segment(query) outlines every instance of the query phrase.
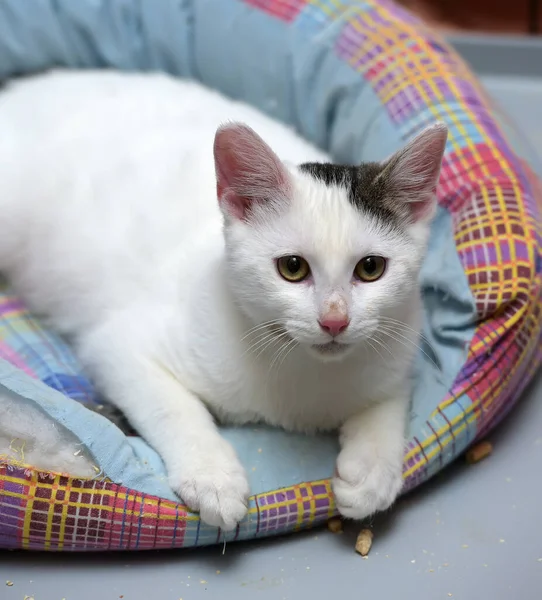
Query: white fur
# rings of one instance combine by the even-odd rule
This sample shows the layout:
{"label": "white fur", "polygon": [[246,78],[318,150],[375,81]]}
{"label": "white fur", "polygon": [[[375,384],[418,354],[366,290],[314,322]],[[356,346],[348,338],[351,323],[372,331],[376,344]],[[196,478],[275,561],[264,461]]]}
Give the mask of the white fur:
{"label": "white fur", "polygon": [[[410,391],[409,373],[418,335],[420,304],[417,277],[427,238],[427,223],[417,223],[409,237],[353,209],[341,187],[328,188],[292,166],[288,167],[289,199],[280,212],[256,210],[251,223],[226,215],[225,237],[217,198],[212,149],[216,126],[230,119],[246,122],[264,138],[281,158],[296,163],[322,160],[326,157],[281,125],[242,104],[235,103],[200,86],[159,75],[57,72],[15,84],[0,96],[0,267],[33,310],[47,317],[58,330],[73,337],[79,355],[101,388],[165,460],[172,488],[210,524],[232,529],[245,514],[249,491],[245,473],[230,445],[220,436],[211,414],[228,423],[264,422],[288,429],[310,432],[341,427],[341,449],[334,486],[338,507],[344,515],[358,519],[390,505],[400,489],[404,431]],[[340,337],[351,349],[335,360],[323,360],[310,347],[331,341],[317,323],[318,315],[339,303],[350,315],[350,326]],[[294,253],[307,258],[313,274],[311,283],[291,284],[278,276],[273,258]],[[364,284],[352,281],[354,266],[366,254],[387,256],[388,270],[378,282]],[[278,323],[288,334],[285,344],[264,323]]]}

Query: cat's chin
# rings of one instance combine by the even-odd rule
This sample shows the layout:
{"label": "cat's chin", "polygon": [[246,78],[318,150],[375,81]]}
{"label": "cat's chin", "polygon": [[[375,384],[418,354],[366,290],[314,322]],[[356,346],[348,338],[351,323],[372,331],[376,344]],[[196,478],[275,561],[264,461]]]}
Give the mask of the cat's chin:
{"label": "cat's chin", "polygon": [[325,344],[315,344],[307,347],[310,354],[320,360],[328,362],[337,361],[341,360],[351,352],[353,345],[340,343],[335,341],[332,341]]}

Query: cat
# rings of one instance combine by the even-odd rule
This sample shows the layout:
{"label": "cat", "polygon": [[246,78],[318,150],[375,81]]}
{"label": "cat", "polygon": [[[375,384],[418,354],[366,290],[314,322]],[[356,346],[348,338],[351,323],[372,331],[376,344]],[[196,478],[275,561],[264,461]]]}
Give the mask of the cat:
{"label": "cat", "polygon": [[353,166],[330,164],[327,156],[269,117],[194,83],[159,74],[54,71],[10,84],[0,97],[0,268],[30,307],[70,340],[100,390],[163,457],[173,491],[208,524],[231,531],[246,514],[249,491],[246,474],[232,447],[222,438],[215,422],[238,424],[261,422],[293,431],[340,430],[340,449],[332,484],[338,510],[347,518],[361,519],[392,504],[401,489],[404,440],[411,388],[410,372],[420,330],[421,302],[418,277],[436,204],[436,189],[448,129],[436,122],[386,160]]}

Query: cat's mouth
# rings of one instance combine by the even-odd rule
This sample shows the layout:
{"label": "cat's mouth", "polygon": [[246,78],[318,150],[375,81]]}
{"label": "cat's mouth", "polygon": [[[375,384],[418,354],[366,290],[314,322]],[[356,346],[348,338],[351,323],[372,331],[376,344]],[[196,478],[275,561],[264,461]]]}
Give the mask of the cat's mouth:
{"label": "cat's mouth", "polygon": [[351,346],[348,344],[341,343],[334,340],[324,344],[315,344],[311,346],[311,349],[317,354],[323,358],[327,358],[330,359],[342,357],[345,354],[350,350]]}

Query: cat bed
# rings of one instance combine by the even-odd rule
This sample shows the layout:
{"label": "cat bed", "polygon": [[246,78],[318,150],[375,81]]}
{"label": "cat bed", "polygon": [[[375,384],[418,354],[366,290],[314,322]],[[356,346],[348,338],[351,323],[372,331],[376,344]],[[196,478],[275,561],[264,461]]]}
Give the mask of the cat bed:
{"label": "cat bed", "polygon": [[[412,406],[404,465],[405,492],[426,481],[494,427],[518,399],[539,364],[542,350],[540,309],[541,261],[537,222],[542,193],[515,132],[497,116],[476,79],[451,48],[427,26],[391,2],[380,0],[351,3],[303,0],[196,0],[140,3],[121,0],[45,0],[28,5],[17,0],[4,0],[0,6],[0,80],[57,66],[152,70],[163,70],[182,77],[192,77],[231,96],[241,98],[294,127],[341,162],[382,159],[431,122],[445,120],[450,130],[438,192],[439,208],[421,278],[425,311],[424,340],[416,362]],[[252,491],[248,516],[229,534],[205,525],[179,502],[167,484],[161,458],[138,437],[127,437],[104,417],[87,408],[100,401],[66,343],[35,320],[5,286],[0,291],[0,410],[25,416],[20,430],[0,429],[5,451],[0,457],[0,547],[63,551],[188,547],[296,531],[324,521],[335,513],[330,481],[338,448],[334,436],[307,437],[261,427],[224,429],[247,469]],[[56,451],[73,456],[67,473],[51,470]]]}

